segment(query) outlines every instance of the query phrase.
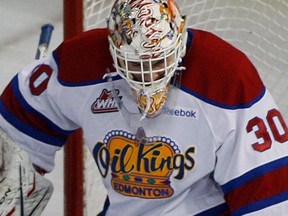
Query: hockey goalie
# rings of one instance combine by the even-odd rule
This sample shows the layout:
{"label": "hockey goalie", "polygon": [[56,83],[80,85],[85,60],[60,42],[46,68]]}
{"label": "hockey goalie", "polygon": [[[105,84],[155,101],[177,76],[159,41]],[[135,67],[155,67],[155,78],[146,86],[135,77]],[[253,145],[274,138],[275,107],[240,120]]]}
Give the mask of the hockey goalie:
{"label": "hockey goalie", "polygon": [[29,155],[10,139],[0,128],[0,216],[21,215],[21,216],[32,215],[41,215],[42,212],[53,192],[53,186],[51,182],[42,175],[44,175],[44,171],[32,165]]}
{"label": "hockey goalie", "polygon": [[[0,99],[0,127],[12,138],[2,135],[1,147],[4,154],[1,159],[1,215],[10,215],[16,212],[25,215],[39,215],[52,193],[52,184],[40,173],[53,171],[55,154],[63,147],[72,133],[81,128],[85,141],[95,161],[94,169],[99,173],[106,189],[108,198],[101,214],[107,216],[225,216],[229,215],[272,216],[288,216],[288,128],[280,111],[261,79],[256,68],[246,54],[211,32],[186,27],[185,18],[174,0],[115,0],[108,19],[107,28],[89,30],[64,41],[47,57],[27,65],[12,79],[3,92]],[[92,194],[94,198],[104,194]],[[92,199],[93,205],[100,204]]]}

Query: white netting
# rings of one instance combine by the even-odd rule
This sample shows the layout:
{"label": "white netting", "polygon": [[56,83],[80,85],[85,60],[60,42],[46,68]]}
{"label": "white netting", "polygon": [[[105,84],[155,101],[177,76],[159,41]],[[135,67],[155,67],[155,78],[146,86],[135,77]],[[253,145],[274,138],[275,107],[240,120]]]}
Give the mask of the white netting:
{"label": "white netting", "polygon": [[[176,0],[183,14],[187,14],[187,26],[210,31],[228,41],[248,55],[258,70],[265,84],[272,94],[287,122],[288,122],[288,25],[288,0],[180,0]],[[86,30],[98,27],[106,27],[106,19],[114,0],[84,0],[84,29]],[[91,180],[95,181],[95,174],[91,173],[87,173],[87,184],[91,194],[98,194],[91,191],[99,189],[98,185],[100,181],[94,184]],[[95,215],[95,210],[101,201],[97,203],[87,204],[87,215]],[[105,193],[102,188],[100,193]],[[90,186],[94,188],[90,191]]]}

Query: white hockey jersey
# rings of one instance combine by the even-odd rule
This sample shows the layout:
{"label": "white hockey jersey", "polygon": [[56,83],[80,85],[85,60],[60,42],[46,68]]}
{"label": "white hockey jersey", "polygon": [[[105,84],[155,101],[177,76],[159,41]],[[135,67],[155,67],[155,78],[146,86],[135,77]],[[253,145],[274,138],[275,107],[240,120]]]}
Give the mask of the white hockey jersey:
{"label": "white hockey jersey", "polygon": [[69,135],[77,129],[82,127],[85,140],[95,160],[95,169],[99,170],[108,193],[110,203],[105,215],[127,215],[131,216],[144,215],[186,216],[197,215],[288,215],[288,129],[282,116],[269,93],[261,81],[255,68],[243,53],[214,35],[205,31],[188,29],[189,39],[187,45],[187,52],[182,65],[187,69],[183,71],[180,87],[171,85],[168,98],[162,113],[154,118],[146,118],[141,121],[141,116],[131,93],[129,85],[115,73],[105,74],[108,68],[113,72],[112,60],[109,54],[106,29],[96,29],[84,33],[75,38],[64,42],[47,58],[33,62],[17,74],[2,94],[0,104],[0,126],[31,155],[34,163],[50,172],[54,166],[54,156],[56,151],[63,147]]}

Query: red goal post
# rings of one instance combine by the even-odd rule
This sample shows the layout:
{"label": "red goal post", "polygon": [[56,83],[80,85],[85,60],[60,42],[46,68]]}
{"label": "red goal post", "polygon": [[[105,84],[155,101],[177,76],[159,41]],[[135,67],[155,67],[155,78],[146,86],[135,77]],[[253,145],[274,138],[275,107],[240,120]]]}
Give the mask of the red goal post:
{"label": "red goal post", "polygon": [[[178,4],[183,14],[187,14],[187,26],[194,28],[211,31],[222,38],[226,40],[247,54],[258,70],[260,75],[266,86],[273,96],[280,109],[287,123],[288,123],[288,34],[288,0],[251,0],[247,1],[241,0],[236,1],[226,0],[175,0]],[[86,152],[86,148],[82,149],[82,132],[80,131],[73,135],[66,146],[64,155],[65,159],[65,182],[64,186],[65,198],[65,215],[96,215],[102,205],[105,194],[101,181],[96,172],[96,166],[91,156]],[[105,27],[106,23],[106,18],[112,5],[115,0],[64,0],[64,37],[67,38],[74,36],[80,32],[99,27]]]}
{"label": "red goal post", "polygon": [[[64,215],[67,216],[73,215],[78,216],[82,216],[84,207],[84,183],[84,157],[83,151],[84,151],[82,135],[82,130],[78,130],[73,134],[70,137],[64,148]],[[84,31],[83,30],[83,0],[64,0],[63,3],[64,13],[63,17],[64,29],[64,39],[68,39]]]}

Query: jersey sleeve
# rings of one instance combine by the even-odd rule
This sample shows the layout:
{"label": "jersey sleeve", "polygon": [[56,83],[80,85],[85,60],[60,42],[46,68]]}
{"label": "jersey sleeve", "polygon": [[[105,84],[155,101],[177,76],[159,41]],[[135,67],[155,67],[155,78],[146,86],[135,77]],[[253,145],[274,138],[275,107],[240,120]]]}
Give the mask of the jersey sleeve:
{"label": "jersey sleeve", "polygon": [[95,29],[80,34],[77,36],[62,42],[50,56],[42,60],[38,60],[23,68],[13,79],[4,91],[1,97],[0,104],[1,121],[0,126],[31,155],[34,163],[48,171],[52,170],[54,166],[54,158],[55,152],[61,148],[66,142],[69,135],[82,126],[82,111],[85,98],[89,96],[90,88],[102,78],[107,67],[112,68],[112,59],[109,53],[107,35],[107,29]]}
{"label": "jersey sleeve", "polygon": [[[288,128],[280,112],[267,89],[262,98],[256,103],[249,107],[231,110],[226,110],[219,111],[217,116],[211,118],[214,122],[214,128],[218,128],[215,132],[216,136],[221,144],[216,152],[217,158],[214,177],[221,187],[225,195],[225,198],[233,215],[242,215],[250,213],[257,215],[281,215],[288,212],[288,207],[287,203],[288,197],[288,184],[287,180],[288,176]],[[220,129],[226,128],[229,133],[223,133]]]}
{"label": "jersey sleeve", "polygon": [[35,61],[22,69],[11,81],[5,89],[1,96],[0,105],[0,125],[9,135],[13,140],[20,144],[22,148],[30,153],[33,162],[47,171],[51,171],[54,166],[54,155],[65,143],[69,135],[75,131],[79,126],[75,120],[69,112],[63,110],[63,92],[65,90],[59,83],[57,77],[58,70],[57,65],[52,55],[44,59]]}
{"label": "jersey sleeve", "polygon": [[198,30],[194,30],[195,34],[190,48],[184,60],[184,65],[192,71],[186,75],[182,83],[188,92],[203,102],[203,110],[217,144],[215,148],[216,159],[213,176],[215,180],[221,187],[232,215],[243,215],[252,213],[256,215],[282,215],[288,212],[288,141],[288,128],[278,108],[269,92],[264,86],[256,69],[246,55],[213,34]]}

